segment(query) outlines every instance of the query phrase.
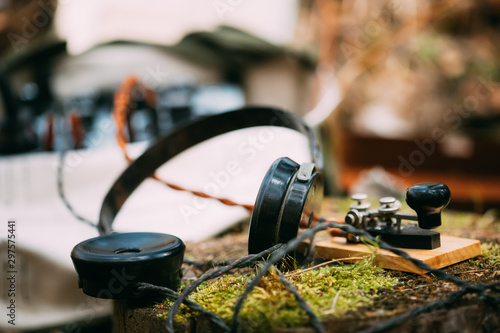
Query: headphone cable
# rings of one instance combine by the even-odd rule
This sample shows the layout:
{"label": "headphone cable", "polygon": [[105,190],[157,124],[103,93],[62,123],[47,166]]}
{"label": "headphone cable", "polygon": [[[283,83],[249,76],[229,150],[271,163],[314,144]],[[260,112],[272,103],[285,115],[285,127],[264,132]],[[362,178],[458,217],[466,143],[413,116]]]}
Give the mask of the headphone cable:
{"label": "headphone cable", "polygon": [[57,171],[57,184],[58,194],[60,198],[66,207],[73,216],[78,220],[94,228],[97,228],[97,223],[94,222],[81,215],[75,210],[73,206],[69,201],[66,196],[64,188],[64,163],[67,151],[67,148],[64,148],[60,154]]}

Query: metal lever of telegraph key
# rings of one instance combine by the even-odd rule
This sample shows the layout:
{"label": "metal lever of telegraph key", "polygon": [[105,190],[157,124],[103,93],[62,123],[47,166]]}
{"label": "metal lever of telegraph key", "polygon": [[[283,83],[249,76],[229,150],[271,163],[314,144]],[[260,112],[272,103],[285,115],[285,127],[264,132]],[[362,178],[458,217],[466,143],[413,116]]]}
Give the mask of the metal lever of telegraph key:
{"label": "metal lever of telegraph key", "polygon": [[425,229],[433,229],[441,225],[441,212],[449,203],[451,198],[451,194],[448,186],[442,183],[434,182],[428,182],[424,183],[419,183],[411,186],[406,190],[405,199],[407,203],[417,214],[419,227]]}

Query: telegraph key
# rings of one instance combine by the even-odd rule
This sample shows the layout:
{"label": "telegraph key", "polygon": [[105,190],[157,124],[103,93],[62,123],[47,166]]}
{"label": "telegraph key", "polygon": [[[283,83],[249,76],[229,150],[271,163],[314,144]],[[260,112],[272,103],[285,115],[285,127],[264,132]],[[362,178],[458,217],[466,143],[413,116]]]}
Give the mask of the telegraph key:
{"label": "telegraph key", "polygon": [[[380,236],[382,240],[396,247],[416,249],[434,249],[441,246],[440,234],[432,229],[441,226],[441,211],[449,204],[451,196],[449,188],[445,184],[434,182],[414,184],[408,188],[405,195],[405,199],[408,205],[415,210],[416,214],[399,212],[402,203],[392,197],[384,197],[380,199],[380,206],[376,209],[369,209],[371,204],[362,201],[368,197],[364,194],[354,194],[351,199],[358,201],[350,206],[351,210],[346,215],[345,222],[357,228],[365,230],[374,236]],[[348,237],[349,242],[360,242],[358,237]],[[418,221],[416,223],[402,224],[402,220]]]}
{"label": "telegraph key", "polygon": [[[430,230],[441,226],[441,212],[450,202],[450,190],[445,184],[434,182],[427,182],[413,185],[408,188],[405,195],[406,202],[416,213],[404,213],[399,211],[401,203],[393,197],[384,197],[379,200],[380,206],[375,209],[370,209],[370,203],[363,201],[368,197],[364,194],[356,194],[351,197],[356,202],[350,206],[350,210],[345,217],[345,222],[357,228],[365,230],[373,236],[380,238],[394,247],[404,248],[409,255],[426,263],[431,267],[440,268],[477,256],[481,254],[480,242],[476,240],[440,235],[438,231]],[[315,253],[317,257],[328,259],[341,259],[345,261],[357,261],[360,257],[373,255],[373,249],[362,243],[358,236],[343,233],[343,237],[325,237],[321,235],[321,239],[315,243]],[[421,274],[426,272],[415,266],[409,261],[400,257],[389,251],[377,249],[374,263],[384,268],[412,272]],[[402,224],[403,219],[411,222]]]}

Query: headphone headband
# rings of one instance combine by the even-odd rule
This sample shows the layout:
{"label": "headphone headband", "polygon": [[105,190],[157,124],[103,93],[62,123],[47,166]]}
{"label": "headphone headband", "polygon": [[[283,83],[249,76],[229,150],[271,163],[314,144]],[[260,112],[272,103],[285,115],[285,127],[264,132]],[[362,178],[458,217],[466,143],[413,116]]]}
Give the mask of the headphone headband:
{"label": "headphone headband", "polygon": [[313,131],[301,118],[294,114],[276,108],[260,107],[249,107],[214,115],[200,117],[177,127],[150,147],[127,168],[114,183],[106,195],[101,207],[98,226],[99,234],[108,234],[112,232],[112,223],[119,210],[130,195],[143,181],[154,173],[156,169],[181,152],[206,140],[225,133],[241,129],[259,126],[274,126],[292,129],[302,133],[308,138],[313,162],[320,171],[323,167],[322,156]]}

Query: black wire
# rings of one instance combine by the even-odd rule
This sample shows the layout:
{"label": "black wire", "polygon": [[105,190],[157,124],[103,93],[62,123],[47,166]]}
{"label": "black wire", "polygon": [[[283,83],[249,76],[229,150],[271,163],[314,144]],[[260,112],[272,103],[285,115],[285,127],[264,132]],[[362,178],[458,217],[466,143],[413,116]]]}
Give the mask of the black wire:
{"label": "black wire", "polygon": [[220,261],[200,261],[183,258],[183,263],[194,266],[195,267],[199,269],[213,268],[216,267],[225,266],[231,261],[226,260]]}
{"label": "black wire", "polygon": [[287,280],[283,273],[276,268],[275,268],[279,276],[281,281],[287,290],[292,293],[299,307],[304,310],[309,317],[309,320],[311,324],[316,331],[317,332],[324,333],[325,331],[320,319],[316,315],[312,310],[304,299],[299,293],[295,286],[291,282]]}
{"label": "black wire", "polygon": [[439,309],[443,309],[448,307],[452,304],[460,299],[468,293],[474,292],[468,288],[466,289],[461,289],[452,293],[444,300],[440,300],[432,302],[422,306],[412,308],[403,314],[390,319],[384,322],[375,324],[366,330],[361,333],[374,333],[386,331],[386,330],[400,326],[404,322],[409,319],[415,318],[418,315],[427,313],[432,312]]}
{"label": "black wire", "polygon": [[[407,320],[422,314],[429,313],[441,309],[450,308],[452,304],[461,299],[464,295],[476,292],[476,288],[466,287],[468,288],[461,289],[452,293],[445,299],[432,302],[421,306],[415,307],[400,315],[381,323],[374,324],[368,329],[361,333],[372,333],[383,332],[393,328],[397,327]],[[479,284],[475,286],[485,290],[488,289],[494,289],[499,283],[494,283],[489,285]],[[495,305],[499,305],[500,300],[498,297]]]}
{"label": "black wire", "polygon": [[57,182],[58,194],[61,200],[62,200],[66,207],[75,218],[84,223],[92,227],[97,228],[97,224],[79,214],[73,207],[71,203],[68,200],[65,194],[64,187],[64,182],[63,171],[65,159],[67,151],[66,149],[63,149],[60,154],[60,156],[57,171]]}
{"label": "black wire", "polygon": [[179,309],[181,304],[189,295],[192,292],[202,283],[210,279],[221,276],[226,273],[235,268],[245,267],[263,259],[270,254],[283,248],[284,244],[278,244],[257,254],[248,255],[236,260],[230,264],[210,271],[206,273],[190,284],[180,293],[180,297],[176,300],[169,310],[167,322],[167,331],[173,333],[174,331],[174,318]]}
{"label": "black wire", "polygon": [[250,293],[259,282],[264,275],[268,272],[270,268],[282,259],[287,253],[296,249],[299,244],[304,240],[313,236],[317,232],[321,230],[325,230],[329,225],[321,222],[315,226],[303,232],[300,236],[289,241],[285,246],[280,248],[275,252],[271,256],[267,262],[262,266],[259,273],[250,281],[242,294],[236,303],[233,315],[233,323],[231,329],[232,332],[239,332],[239,314],[241,310],[243,303]]}
{"label": "black wire", "polygon": [[[239,316],[243,303],[253,289],[259,282],[262,277],[268,272],[271,267],[279,261],[289,252],[293,251],[300,245],[302,241],[312,236],[319,231],[329,228],[337,228],[353,234],[363,236],[373,241],[377,240],[367,232],[356,228],[350,225],[333,222],[325,223],[325,219],[321,218],[319,223],[315,226],[305,231],[298,237],[289,241],[286,245],[271,255],[270,259],[265,263],[256,277],[249,282],[245,290],[236,303],[233,315],[233,323],[231,329],[232,332],[239,332]],[[451,275],[440,269],[435,269],[421,261],[413,258],[403,251],[393,247],[383,241],[378,241],[380,248],[388,250],[404,258],[409,260],[419,268],[430,272],[442,279],[453,283],[460,287],[464,290],[476,293],[492,304],[500,304],[500,297],[491,295],[486,292],[486,287],[482,285],[472,285],[465,281]],[[405,314],[407,316],[412,313],[409,312]]]}
{"label": "black wire", "polygon": [[[230,328],[228,327],[223,319],[214,313],[205,309],[200,305],[195,302],[188,299],[183,299],[182,302],[189,308],[195,311],[205,314],[209,320],[220,328],[225,332],[229,332]],[[177,300],[181,297],[178,293],[173,290],[166,287],[158,286],[147,283],[137,283],[138,289],[143,291],[147,290],[159,292],[167,297]]]}
{"label": "black wire", "polygon": [[[378,244],[381,249],[384,249],[392,252],[399,256],[412,262],[416,267],[433,274],[437,277],[446,281],[448,281],[456,285],[461,288],[469,288],[484,297],[489,301],[495,302],[498,298],[489,294],[479,285],[474,286],[463,280],[450,274],[443,270],[434,268],[422,261],[414,258],[401,249],[393,247],[383,240],[378,240]],[[343,225],[334,222],[330,222],[331,227],[335,228],[339,228],[350,233],[355,233],[365,237],[373,241],[377,240],[367,232],[363,230],[357,229],[347,224]]]}
{"label": "black wire", "polygon": [[[340,229],[353,234],[361,236],[378,243],[379,247],[392,252],[399,256],[412,262],[416,267],[434,274],[439,278],[453,283],[461,288],[472,287],[474,286],[459,278],[449,274],[443,270],[433,268],[424,262],[420,260],[416,259],[412,257],[404,251],[398,248],[393,247],[386,242],[382,240],[377,240],[365,230],[358,229],[348,224],[342,224],[334,222],[328,222],[327,227],[335,228]],[[479,288],[475,291],[481,291]]]}

